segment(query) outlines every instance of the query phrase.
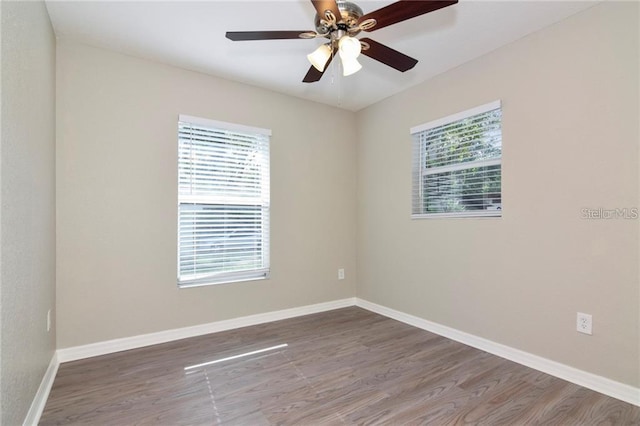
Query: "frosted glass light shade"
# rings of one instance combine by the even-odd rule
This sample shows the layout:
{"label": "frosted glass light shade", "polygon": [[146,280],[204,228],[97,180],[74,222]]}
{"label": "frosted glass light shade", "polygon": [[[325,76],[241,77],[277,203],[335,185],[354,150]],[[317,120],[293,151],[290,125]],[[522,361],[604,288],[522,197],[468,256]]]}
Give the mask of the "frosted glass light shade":
{"label": "frosted glass light shade", "polygon": [[342,62],[343,70],[343,75],[346,76],[356,73],[362,68],[361,64],[356,59],[359,55],[361,51],[361,45],[359,40],[353,37],[347,36],[343,36],[339,41],[339,54]]}
{"label": "frosted glass light shade", "polygon": [[358,62],[356,58],[345,58],[345,57],[341,55],[342,64],[343,68],[343,76],[348,76],[357,72],[362,68],[362,65]]}
{"label": "frosted glass light shade", "polygon": [[339,41],[339,52],[342,59],[347,58],[354,59],[358,57],[361,52],[361,45],[359,40],[353,37],[347,36],[343,36]]}
{"label": "frosted glass light shade", "polygon": [[327,44],[323,44],[310,54],[307,57],[309,61],[318,71],[323,72],[328,60],[331,55],[331,49]]}

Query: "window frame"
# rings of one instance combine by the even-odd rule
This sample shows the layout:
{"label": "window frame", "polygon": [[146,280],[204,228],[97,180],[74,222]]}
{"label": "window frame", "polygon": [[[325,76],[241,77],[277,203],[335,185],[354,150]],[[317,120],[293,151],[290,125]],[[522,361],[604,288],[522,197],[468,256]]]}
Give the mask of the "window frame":
{"label": "window frame", "polygon": [[[468,162],[459,162],[431,168],[421,166],[424,161],[424,150],[419,135],[423,132],[454,123],[498,109],[502,112],[502,104],[501,99],[491,102],[415,126],[410,129],[410,133],[412,140],[412,184],[411,207],[411,219],[452,218],[498,218],[502,217],[502,115],[500,119],[500,157],[484,160],[479,160]],[[494,167],[500,165],[500,209],[492,210],[487,209],[444,212],[425,212],[423,208],[424,200],[424,176],[431,174],[445,173],[481,167]]]}
{"label": "window frame", "polygon": [[[178,152],[177,167],[178,165],[177,214],[177,288],[187,288],[248,281],[268,279],[270,275],[270,164],[271,129],[267,129],[180,114],[178,118],[177,145]],[[262,258],[262,267],[238,271],[216,272],[209,272],[189,275],[190,278],[184,278],[186,274],[181,275],[181,204],[196,206],[202,205],[238,207],[242,205],[251,206],[260,206],[261,229],[260,234],[260,243]],[[180,157],[181,141],[181,129],[183,125],[205,128],[214,132],[228,132],[232,134],[251,135],[257,139],[266,137],[266,149],[256,150],[266,157],[262,159],[262,165],[266,165],[266,169],[262,169],[260,175],[260,184],[261,192],[259,197],[247,197],[240,202],[241,197],[234,197],[214,192],[205,195],[181,194],[180,171],[182,166]],[[259,199],[260,203],[246,203],[250,198]]]}

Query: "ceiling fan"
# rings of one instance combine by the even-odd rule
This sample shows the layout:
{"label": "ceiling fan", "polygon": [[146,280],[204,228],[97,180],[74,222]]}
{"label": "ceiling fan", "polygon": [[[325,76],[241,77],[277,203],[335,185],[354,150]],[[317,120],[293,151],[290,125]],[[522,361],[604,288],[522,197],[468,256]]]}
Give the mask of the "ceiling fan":
{"label": "ceiling fan", "polygon": [[302,81],[308,83],[319,81],[337,51],[341,59],[343,68],[343,75],[347,76],[360,70],[361,66],[357,60],[360,53],[402,72],[409,70],[417,64],[417,60],[368,38],[358,39],[354,37],[362,31],[370,32],[455,4],[459,0],[401,0],[364,15],[362,9],[354,3],[341,0],[310,0],[316,10],[315,31],[253,31],[227,32],[226,37],[233,41],[288,39],[311,39],[323,37],[329,40],[307,56],[312,65]]}

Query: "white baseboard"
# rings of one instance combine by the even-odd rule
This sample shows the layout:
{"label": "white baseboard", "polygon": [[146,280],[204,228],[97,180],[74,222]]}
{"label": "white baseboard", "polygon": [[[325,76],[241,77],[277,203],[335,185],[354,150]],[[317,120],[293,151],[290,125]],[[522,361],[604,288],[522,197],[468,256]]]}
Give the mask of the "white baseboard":
{"label": "white baseboard", "polygon": [[23,423],[23,426],[33,426],[37,425],[44,409],[51,389],[58,369],[59,363],[56,352],[55,351],[41,382]]}
{"label": "white baseboard", "polygon": [[135,336],[122,338],[85,345],[60,349],[56,352],[60,363],[123,351],[186,338],[234,329],[321,312],[342,308],[355,305],[355,298],[349,298],[294,308],[264,313],[199,325]]}
{"label": "white baseboard", "polygon": [[362,308],[442,336],[490,353],[562,379],[640,407],[640,389],[626,384],[622,383],[557,362],[520,350],[479,337],[436,323],[380,305],[356,297],[356,305]]}

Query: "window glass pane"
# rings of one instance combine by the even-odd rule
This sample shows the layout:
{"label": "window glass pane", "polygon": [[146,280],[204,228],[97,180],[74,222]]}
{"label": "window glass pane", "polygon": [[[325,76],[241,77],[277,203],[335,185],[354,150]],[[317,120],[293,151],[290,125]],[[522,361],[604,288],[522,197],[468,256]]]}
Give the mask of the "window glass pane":
{"label": "window glass pane", "polygon": [[423,213],[435,213],[458,212],[476,210],[501,210],[501,180],[500,165],[484,167],[473,167],[455,171],[427,175],[423,176],[424,195],[423,200]]}
{"label": "window glass pane", "polygon": [[186,278],[190,275],[236,271],[245,271],[262,267],[264,254],[262,238],[262,232],[265,212],[262,206],[213,204],[180,204],[180,276]]}
{"label": "window glass pane", "polygon": [[423,132],[421,139],[424,144],[423,148],[424,152],[425,167],[438,167],[452,164],[497,158],[501,158],[501,110],[494,110],[486,113],[464,119]]}

